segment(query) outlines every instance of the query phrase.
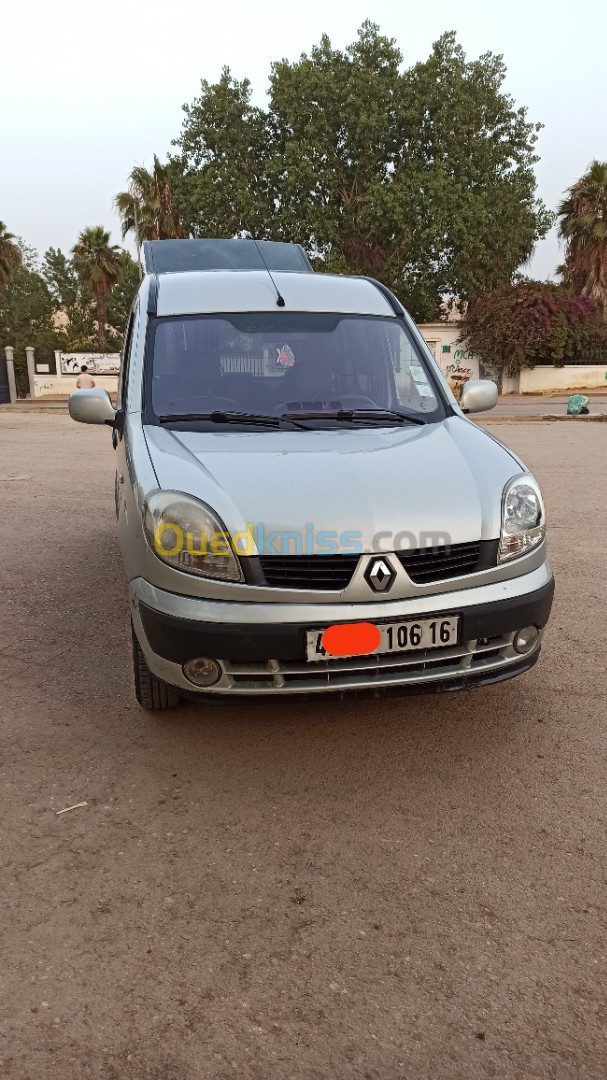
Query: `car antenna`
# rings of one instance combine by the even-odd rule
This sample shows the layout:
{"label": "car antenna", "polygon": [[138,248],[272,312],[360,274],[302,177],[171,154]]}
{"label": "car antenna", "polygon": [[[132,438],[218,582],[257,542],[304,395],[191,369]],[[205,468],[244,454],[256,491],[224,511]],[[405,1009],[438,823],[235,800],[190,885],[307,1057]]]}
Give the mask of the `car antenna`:
{"label": "car antenna", "polygon": [[280,307],[285,307],[285,301],[281,294],[263,255],[259,244],[257,240],[254,240],[255,245],[259,253],[265,268],[271,280],[277,295],[276,304]]}

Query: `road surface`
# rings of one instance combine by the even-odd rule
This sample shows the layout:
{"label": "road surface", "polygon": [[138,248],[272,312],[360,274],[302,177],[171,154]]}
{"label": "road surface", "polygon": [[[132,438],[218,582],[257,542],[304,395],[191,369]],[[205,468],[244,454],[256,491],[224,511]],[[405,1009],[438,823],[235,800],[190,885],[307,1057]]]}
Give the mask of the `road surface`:
{"label": "road surface", "polygon": [[[517,418],[551,414],[564,415],[567,411],[568,394],[551,394],[549,395],[506,395],[499,398],[498,405],[486,416],[512,416]],[[593,415],[607,413],[607,394],[592,392],[589,396],[589,412]]]}
{"label": "road surface", "polygon": [[607,710],[605,569],[607,428],[601,424],[513,424],[494,429],[534,467],[547,499],[558,594],[543,656],[534,670],[519,680],[465,694],[357,702],[189,704],[173,715],[146,715],[134,701],[130,676],[128,610],[114,533],[112,453],[108,431],[74,424],[62,414],[0,416],[1,577],[0,700],[1,715],[0,812],[2,875],[0,1076],[5,1080],[542,1080],[603,1080],[607,1072],[607,886],[605,870]]}

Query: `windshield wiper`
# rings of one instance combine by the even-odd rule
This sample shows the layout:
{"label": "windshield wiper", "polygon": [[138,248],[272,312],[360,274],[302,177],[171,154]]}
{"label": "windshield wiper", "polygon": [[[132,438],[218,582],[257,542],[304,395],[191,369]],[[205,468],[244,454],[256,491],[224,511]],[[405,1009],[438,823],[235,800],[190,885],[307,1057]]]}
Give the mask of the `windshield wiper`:
{"label": "windshield wiper", "polygon": [[211,412],[171,414],[158,416],[158,420],[160,424],[172,422],[186,421],[190,422],[201,421],[210,421],[216,423],[255,423],[273,427],[279,427],[279,418],[263,414],[257,414],[241,412],[215,410]]}
{"label": "windshield wiper", "polygon": [[325,419],[351,422],[369,420],[388,420],[395,423],[410,423],[416,425],[426,425],[426,420],[420,417],[404,414],[395,410],[385,409],[362,409],[350,410],[343,409],[335,411],[313,411],[297,413],[287,413],[281,414],[281,419],[291,420],[296,418],[304,420]]}
{"label": "windshield wiper", "polygon": [[159,423],[181,422],[210,421],[214,423],[228,423],[252,424],[274,428],[278,428],[284,419],[303,430],[310,430],[306,425],[298,423],[296,418],[285,416],[276,417],[265,414],[260,414],[232,411],[215,410],[207,413],[193,413],[167,414],[158,417]]}

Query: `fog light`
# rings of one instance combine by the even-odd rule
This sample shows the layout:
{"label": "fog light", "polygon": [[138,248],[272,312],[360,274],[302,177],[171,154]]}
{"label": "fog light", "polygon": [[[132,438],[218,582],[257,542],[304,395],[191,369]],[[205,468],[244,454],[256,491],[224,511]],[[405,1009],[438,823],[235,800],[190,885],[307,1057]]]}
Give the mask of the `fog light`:
{"label": "fog light", "polygon": [[525,654],[531,651],[537,642],[539,635],[539,630],[534,626],[529,626],[518,631],[513,640],[513,646],[516,652],[520,654]]}
{"label": "fog light", "polygon": [[195,658],[186,662],[183,666],[183,671],[187,679],[193,684],[200,687],[208,687],[213,685],[218,682],[222,675],[222,670],[219,664],[215,660],[207,658]]}

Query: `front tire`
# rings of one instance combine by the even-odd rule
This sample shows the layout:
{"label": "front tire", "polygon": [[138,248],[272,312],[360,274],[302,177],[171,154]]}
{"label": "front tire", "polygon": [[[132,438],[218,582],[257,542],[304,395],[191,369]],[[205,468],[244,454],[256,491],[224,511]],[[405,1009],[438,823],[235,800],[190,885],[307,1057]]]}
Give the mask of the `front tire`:
{"label": "front tire", "polygon": [[180,702],[180,695],[177,689],[159,679],[150,671],[132,625],[132,649],[135,692],[138,703],[144,708],[151,711],[168,709],[176,707]]}

